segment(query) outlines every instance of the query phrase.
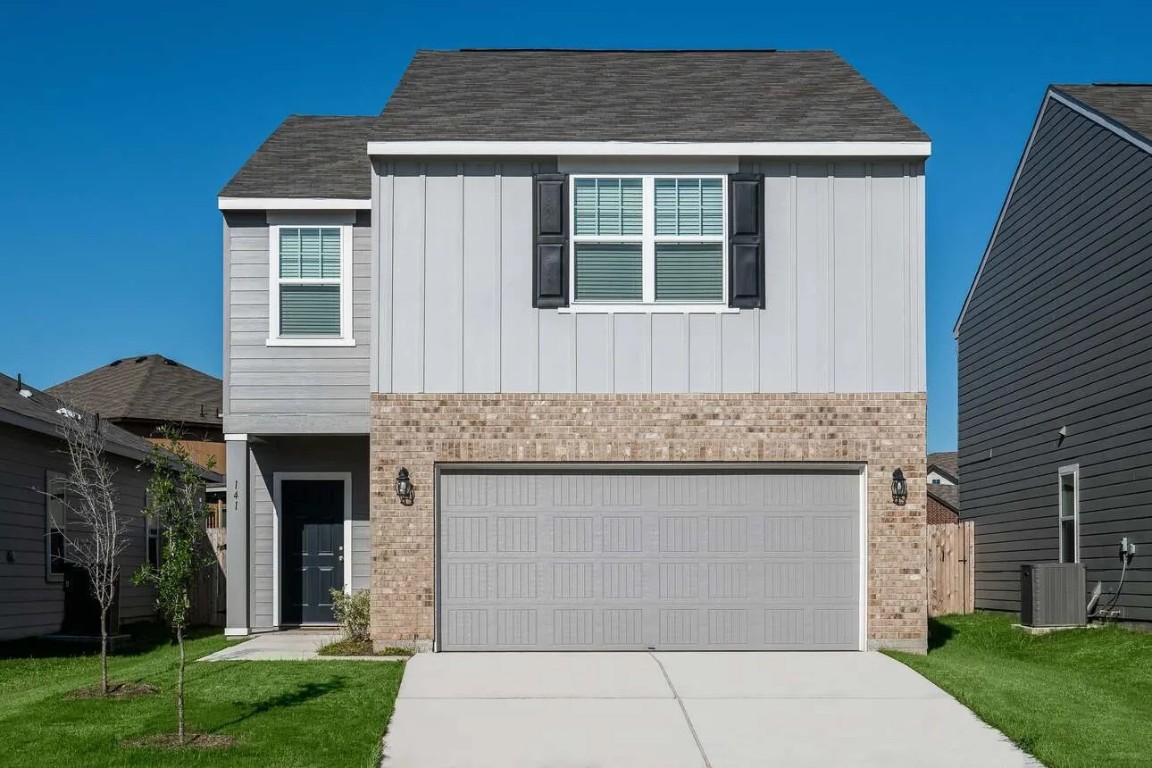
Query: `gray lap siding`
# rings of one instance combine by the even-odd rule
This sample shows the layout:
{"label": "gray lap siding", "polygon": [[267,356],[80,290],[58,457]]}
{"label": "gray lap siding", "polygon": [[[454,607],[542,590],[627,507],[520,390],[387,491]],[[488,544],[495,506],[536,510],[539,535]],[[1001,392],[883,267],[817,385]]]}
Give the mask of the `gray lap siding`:
{"label": "gray lap siding", "polygon": [[[7,560],[0,565],[0,640],[24,637],[59,631],[64,612],[63,584],[45,579],[46,541],[46,472],[68,473],[68,462],[60,442],[51,437],[6,425],[0,425],[0,526],[4,533],[0,549]],[[120,559],[121,573],[120,617],[123,624],[154,618],[153,589],[134,585],[131,578],[146,557],[142,511],[148,474],[137,469],[137,462],[114,456],[109,459],[116,472],[115,479],[120,509],[130,522],[129,545]]]}

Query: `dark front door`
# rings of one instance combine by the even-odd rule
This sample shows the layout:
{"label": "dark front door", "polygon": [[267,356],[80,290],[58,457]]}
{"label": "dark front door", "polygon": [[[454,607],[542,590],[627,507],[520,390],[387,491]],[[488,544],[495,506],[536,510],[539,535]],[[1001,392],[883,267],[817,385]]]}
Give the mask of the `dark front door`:
{"label": "dark front door", "polygon": [[331,589],[343,589],[344,482],[340,480],[284,480],[281,485],[281,624],[289,625],[333,623]]}

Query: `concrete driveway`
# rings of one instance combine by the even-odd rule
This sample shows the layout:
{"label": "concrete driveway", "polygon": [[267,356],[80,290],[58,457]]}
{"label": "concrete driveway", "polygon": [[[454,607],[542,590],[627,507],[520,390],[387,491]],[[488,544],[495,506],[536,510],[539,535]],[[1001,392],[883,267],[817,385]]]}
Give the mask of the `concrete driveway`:
{"label": "concrete driveway", "polygon": [[876,653],[462,653],[418,655],[409,662],[384,746],[385,768],[544,767],[712,768],[832,766],[1014,768],[1038,765],[937,687],[899,663]]}

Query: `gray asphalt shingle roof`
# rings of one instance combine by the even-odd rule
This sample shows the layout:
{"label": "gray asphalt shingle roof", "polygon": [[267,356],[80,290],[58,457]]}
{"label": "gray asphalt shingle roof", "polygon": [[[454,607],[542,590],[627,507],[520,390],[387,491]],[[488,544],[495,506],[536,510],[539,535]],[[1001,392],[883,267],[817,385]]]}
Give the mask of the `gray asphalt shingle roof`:
{"label": "gray asphalt shingle roof", "polygon": [[223,382],[219,379],[160,355],[153,354],[120,359],[57,385],[46,390],[49,394],[89,412],[98,413],[104,418],[177,423],[191,425],[223,426],[219,415],[223,402]]}
{"label": "gray asphalt shingle roof", "polygon": [[1152,142],[1152,84],[1093,84],[1089,85],[1064,84],[1051,86],[1092,109],[1118,122]]}
{"label": "gray asphalt shingle roof", "polygon": [[371,133],[372,140],[623,141],[739,142],[764,141],[926,141],[928,136],[834,51],[702,51],[459,50],[417,52]]}
{"label": "gray asphalt shingle roof", "polygon": [[222,198],[307,198],[370,199],[370,164],[367,141],[451,140],[472,141],[645,141],[708,142],[781,141],[926,141],[928,136],[834,51],[707,51],[461,50],[417,52],[380,117],[291,116],[275,130],[220,192]]}
{"label": "gray asphalt shingle roof", "polygon": [[258,149],[220,192],[221,197],[239,197],[370,199],[371,164],[367,154],[367,145],[373,125],[378,121],[378,117],[342,117],[293,115],[286,119]]}
{"label": "gray asphalt shingle roof", "polygon": [[929,483],[927,486],[927,493],[938,501],[944,504],[955,511],[959,511],[959,486],[954,485],[936,484]]}
{"label": "gray asphalt shingle roof", "polygon": [[[26,384],[18,386],[18,380],[0,373],[0,421],[14,424],[46,434],[60,437],[60,426],[66,416],[56,412],[65,404],[48,392],[38,390]],[[108,422],[104,421],[101,426],[107,448],[111,452],[137,459],[142,458],[150,452],[152,443]],[[21,387],[31,396],[26,397],[20,394]],[[92,418],[85,414],[81,414],[83,418]]]}

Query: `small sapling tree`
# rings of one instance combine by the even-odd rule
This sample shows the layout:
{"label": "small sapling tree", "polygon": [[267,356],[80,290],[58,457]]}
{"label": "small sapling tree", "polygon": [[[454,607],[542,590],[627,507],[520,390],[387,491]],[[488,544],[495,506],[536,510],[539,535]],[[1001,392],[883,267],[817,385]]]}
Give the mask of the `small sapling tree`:
{"label": "small sapling tree", "polygon": [[179,744],[186,743],[184,687],[186,657],[184,644],[191,614],[191,602],[197,575],[215,559],[204,546],[205,522],[209,511],[205,498],[204,468],[194,462],[179,440],[180,432],[169,424],[160,430],[164,444],[154,446],[147,463],[152,471],[149,487],[149,502],[145,514],[153,516],[161,532],[161,553],[158,564],[145,563],[135,577],[137,583],[151,584],[155,587],[157,610],[174,633],[179,653],[177,692],[177,739]]}

